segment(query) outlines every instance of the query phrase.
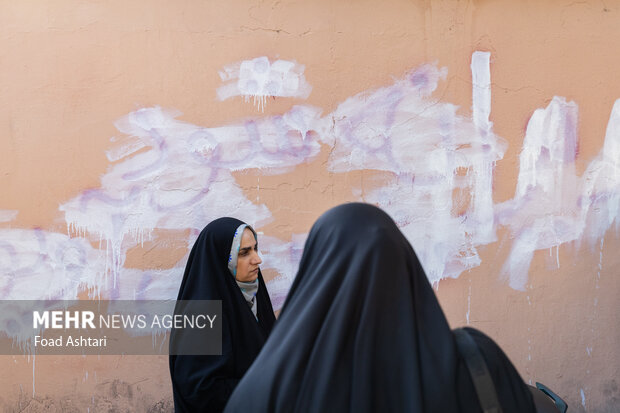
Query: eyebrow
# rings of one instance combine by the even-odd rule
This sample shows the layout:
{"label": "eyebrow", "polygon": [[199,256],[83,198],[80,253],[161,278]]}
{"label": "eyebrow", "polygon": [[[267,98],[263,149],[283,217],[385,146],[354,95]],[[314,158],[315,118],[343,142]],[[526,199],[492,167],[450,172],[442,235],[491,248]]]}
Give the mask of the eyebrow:
{"label": "eyebrow", "polygon": [[239,252],[245,252],[250,250],[254,248],[258,248],[258,244],[257,242],[254,246],[244,247],[245,248],[240,248]]}

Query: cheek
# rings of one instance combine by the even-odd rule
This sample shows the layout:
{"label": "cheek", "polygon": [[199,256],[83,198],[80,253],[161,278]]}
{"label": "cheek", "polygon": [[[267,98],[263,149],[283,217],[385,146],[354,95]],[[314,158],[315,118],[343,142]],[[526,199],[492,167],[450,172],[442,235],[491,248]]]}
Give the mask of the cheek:
{"label": "cheek", "polygon": [[237,269],[240,270],[244,270],[248,265],[248,261],[247,257],[240,257],[238,258]]}

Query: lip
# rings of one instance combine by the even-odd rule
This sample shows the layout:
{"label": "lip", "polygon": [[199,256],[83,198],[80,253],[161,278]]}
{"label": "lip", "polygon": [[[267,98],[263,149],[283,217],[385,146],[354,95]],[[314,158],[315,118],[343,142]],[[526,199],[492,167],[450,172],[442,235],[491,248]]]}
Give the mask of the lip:
{"label": "lip", "polygon": [[260,268],[257,268],[251,271],[249,272],[253,273],[257,273],[259,269]]}

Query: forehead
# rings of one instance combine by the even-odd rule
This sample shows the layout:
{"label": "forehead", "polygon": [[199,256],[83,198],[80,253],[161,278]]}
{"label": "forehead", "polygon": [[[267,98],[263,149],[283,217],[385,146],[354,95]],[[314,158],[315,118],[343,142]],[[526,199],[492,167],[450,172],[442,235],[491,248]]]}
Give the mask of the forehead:
{"label": "forehead", "polygon": [[254,235],[250,229],[246,228],[245,228],[242,235],[240,248],[243,248],[252,246],[256,244],[256,241]]}

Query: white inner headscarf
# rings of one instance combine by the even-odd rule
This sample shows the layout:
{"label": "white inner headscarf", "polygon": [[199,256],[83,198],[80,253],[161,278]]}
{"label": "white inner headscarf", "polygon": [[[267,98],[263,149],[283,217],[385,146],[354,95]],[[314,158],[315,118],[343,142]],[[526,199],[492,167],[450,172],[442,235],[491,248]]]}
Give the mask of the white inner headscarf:
{"label": "white inner headscarf", "polygon": [[254,281],[248,282],[244,282],[236,280],[238,254],[240,249],[242,234],[247,227],[254,235],[256,240],[256,233],[253,228],[246,224],[241,224],[236,230],[233,239],[228,261],[228,268],[235,280],[251,310],[257,320],[257,303],[256,296],[259,285],[258,276]]}

